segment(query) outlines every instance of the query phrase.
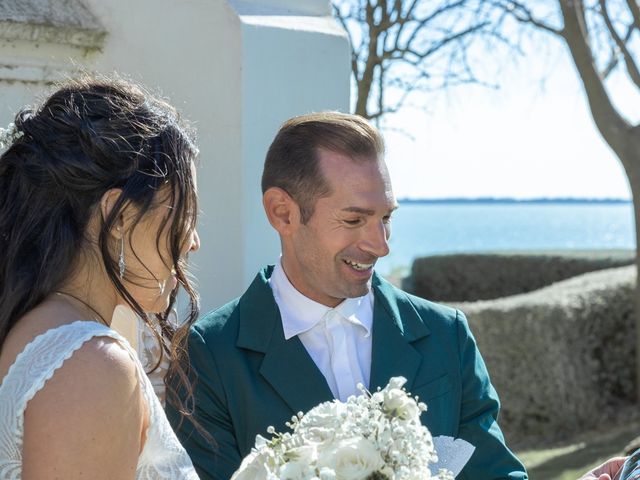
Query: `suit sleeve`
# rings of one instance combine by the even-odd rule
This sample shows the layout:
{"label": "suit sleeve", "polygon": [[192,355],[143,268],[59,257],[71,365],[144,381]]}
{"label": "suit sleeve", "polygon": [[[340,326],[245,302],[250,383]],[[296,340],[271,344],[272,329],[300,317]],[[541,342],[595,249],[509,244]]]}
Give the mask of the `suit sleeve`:
{"label": "suit sleeve", "polygon": [[[235,437],[233,427],[216,361],[202,337],[197,331],[192,329],[190,333],[188,350],[192,373],[195,379],[194,392],[194,412],[193,417],[198,423],[213,439],[208,439],[201,435],[191,421],[187,419],[181,420],[181,415],[174,405],[167,403],[167,415],[179,439],[189,455],[199,475],[202,480],[228,480],[239,466],[242,460]],[[180,395],[182,402],[186,397],[185,392],[181,390]]]}
{"label": "suit sleeve", "polygon": [[525,468],[505,444],[504,438],[497,421],[500,406],[497,394],[490,381],[488,372],[463,313],[457,310],[457,327],[462,385],[462,399],[460,417],[459,437],[471,443],[476,448],[469,462],[457,478],[463,480],[481,480],[514,479],[524,480],[528,478]]}

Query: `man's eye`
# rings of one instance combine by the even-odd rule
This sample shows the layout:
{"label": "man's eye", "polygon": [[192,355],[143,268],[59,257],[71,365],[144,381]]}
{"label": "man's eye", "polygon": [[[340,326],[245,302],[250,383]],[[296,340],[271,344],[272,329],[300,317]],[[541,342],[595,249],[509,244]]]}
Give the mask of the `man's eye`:
{"label": "man's eye", "polygon": [[344,224],[345,223],[348,225],[352,225],[354,226],[360,223],[360,219],[350,219],[348,220],[344,220]]}
{"label": "man's eye", "polygon": [[389,215],[384,217],[383,218],[383,222],[386,223],[391,223],[392,217],[393,216]]}

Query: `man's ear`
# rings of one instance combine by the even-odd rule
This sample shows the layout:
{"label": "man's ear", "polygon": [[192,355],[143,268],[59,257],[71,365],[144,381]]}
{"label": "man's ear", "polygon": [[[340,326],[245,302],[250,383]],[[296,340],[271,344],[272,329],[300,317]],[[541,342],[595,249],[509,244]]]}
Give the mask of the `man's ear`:
{"label": "man's ear", "polygon": [[276,231],[282,236],[286,236],[296,230],[300,224],[300,210],[298,205],[286,191],[277,187],[270,187],[263,195],[263,205],[269,222]]}
{"label": "man's ear", "polygon": [[[111,213],[116,203],[119,199],[122,193],[122,190],[118,188],[114,188],[106,191],[103,195],[100,201],[100,205],[102,220],[105,221]],[[114,226],[112,233],[117,237],[120,238],[124,229],[124,216],[119,214],[119,218],[115,219]]]}

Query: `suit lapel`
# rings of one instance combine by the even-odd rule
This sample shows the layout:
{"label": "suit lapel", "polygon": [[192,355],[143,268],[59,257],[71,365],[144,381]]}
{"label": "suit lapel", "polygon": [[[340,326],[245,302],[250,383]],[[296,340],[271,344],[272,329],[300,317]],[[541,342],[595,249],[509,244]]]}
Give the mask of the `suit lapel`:
{"label": "suit lapel", "polygon": [[243,348],[263,353],[264,355],[259,371],[263,378],[267,381],[294,413],[301,411],[305,412],[319,403],[334,399],[324,377],[311,358],[297,336],[285,341],[280,313],[268,282],[274,267],[270,267],[261,271],[240,301],[240,323],[237,346]]}
{"label": "suit lapel", "polygon": [[374,309],[372,349],[372,362],[370,382],[370,390],[374,391],[377,387],[384,387],[392,376],[402,376],[407,379],[406,388],[410,391],[418,369],[422,362],[422,357],[412,345],[412,343],[426,336],[430,333],[404,293],[399,291],[376,275],[373,280],[374,300]]}
{"label": "suit lapel", "polygon": [[[265,354],[258,371],[278,394],[293,412],[306,411],[322,402],[332,400],[333,396],[324,377],[311,358],[297,336],[285,341],[279,310],[268,282],[273,266],[261,271],[240,301],[240,322],[237,346]],[[406,388],[410,390],[423,358],[411,344],[431,333],[415,310],[404,292],[398,290],[375,274],[372,284],[374,291],[374,309],[370,390],[385,386],[391,377],[401,375],[407,378]]]}
{"label": "suit lapel", "polygon": [[285,341],[280,322],[280,332],[275,332],[270,345],[266,353],[260,369],[262,375],[278,393],[295,414],[299,411],[305,412],[323,401],[333,400],[333,395],[328,386],[326,380],[313,361],[297,336]]}

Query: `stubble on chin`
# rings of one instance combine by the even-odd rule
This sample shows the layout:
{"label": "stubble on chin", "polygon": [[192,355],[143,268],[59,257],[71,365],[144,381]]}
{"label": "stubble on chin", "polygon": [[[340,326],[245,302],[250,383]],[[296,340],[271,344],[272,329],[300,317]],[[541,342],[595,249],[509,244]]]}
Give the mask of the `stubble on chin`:
{"label": "stubble on chin", "polygon": [[345,292],[344,298],[356,298],[364,296],[368,294],[371,289],[372,279],[370,278],[366,283],[360,284],[353,284],[349,285],[349,288],[345,288]]}

